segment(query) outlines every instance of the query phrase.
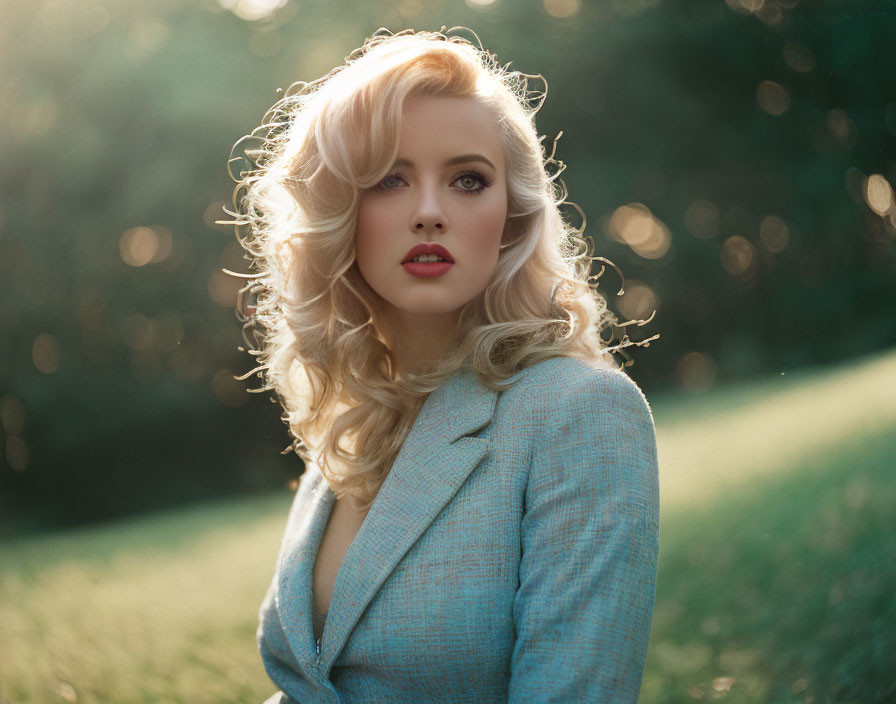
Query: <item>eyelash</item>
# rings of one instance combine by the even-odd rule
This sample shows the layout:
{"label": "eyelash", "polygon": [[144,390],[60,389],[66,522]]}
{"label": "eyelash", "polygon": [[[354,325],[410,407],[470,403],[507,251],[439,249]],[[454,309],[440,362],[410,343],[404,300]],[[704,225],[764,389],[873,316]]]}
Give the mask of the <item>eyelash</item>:
{"label": "eyelash", "polygon": [[[459,174],[453,179],[452,184],[460,179],[466,177],[471,177],[477,180],[480,184],[480,188],[470,189],[458,188],[459,191],[471,195],[477,195],[482,193],[485,189],[491,185],[491,181],[482,173],[472,170],[468,170]],[[404,180],[400,174],[396,173],[389,174],[378,184],[377,188],[385,191],[396,190],[393,188],[386,188],[383,184],[386,180],[392,178],[400,178]]]}

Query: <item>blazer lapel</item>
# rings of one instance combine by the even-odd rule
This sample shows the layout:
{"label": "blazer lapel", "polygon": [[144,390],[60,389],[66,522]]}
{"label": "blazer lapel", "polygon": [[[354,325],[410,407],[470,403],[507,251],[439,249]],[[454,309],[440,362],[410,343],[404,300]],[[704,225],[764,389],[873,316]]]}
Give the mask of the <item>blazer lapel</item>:
{"label": "blazer lapel", "polygon": [[467,436],[488,424],[493,416],[498,394],[481,384],[471,369],[463,368],[430,394],[426,400],[346,556],[337,574],[321,649],[321,665],[329,670],[370,601],[401,559],[455,494],[471,472],[486,455],[488,440]]}
{"label": "blazer lapel", "polygon": [[335,497],[317,466],[312,463],[306,467],[307,481],[303,478],[288,519],[278,563],[278,584],[275,596],[275,603],[285,635],[298,663],[311,670],[316,660],[315,643],[312,628],[312,585],[314,561],[328,519],[335,501]]}

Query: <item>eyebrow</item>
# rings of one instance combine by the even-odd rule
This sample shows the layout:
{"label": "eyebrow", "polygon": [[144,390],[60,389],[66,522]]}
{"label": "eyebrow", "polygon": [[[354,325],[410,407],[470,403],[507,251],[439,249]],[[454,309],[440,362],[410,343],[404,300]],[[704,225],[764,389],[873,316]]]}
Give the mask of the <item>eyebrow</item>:
{"label": "eyebrow", "polygon": [[[480,154],[466,154],[451,158],[445,161],[443,165],[448,166],[473,162],[480,162],[485,164],[495,170],[497,170],[493,163],[487,158]],[[397,159],[394,166],[414,169],[414,163],[407,159]]]}

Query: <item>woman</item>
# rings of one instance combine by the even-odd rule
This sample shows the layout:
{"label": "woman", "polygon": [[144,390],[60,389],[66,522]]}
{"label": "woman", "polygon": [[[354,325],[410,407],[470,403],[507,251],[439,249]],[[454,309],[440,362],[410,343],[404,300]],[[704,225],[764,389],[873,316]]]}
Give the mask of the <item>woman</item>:
{"label": "woman", "polygon": [[258,638],[264,665],[279,689],[269,702],[634,702],[640,687],[654,600],[658,533],[657,465],[653,420],[641,392],[614,364],[609,349],[598,334],[614,320],[589,282],[589,259],[583,239],[560,216],[561,189],[553,184],[562,164],[544,155],[533,121],[544,95],[529,92],[526,76],[499,66],[494,57],[457,36],[410,32],[377,34],[329,75],[291,91],[267,114],[262,148],[251,152],[257,168],[243,172],[236,195],[242,239],[256,269],[246,290],[257,295],[253,314],[260,371],[281,398],[296,450],[307,463],[288,519],[272,585],[261,608]]}

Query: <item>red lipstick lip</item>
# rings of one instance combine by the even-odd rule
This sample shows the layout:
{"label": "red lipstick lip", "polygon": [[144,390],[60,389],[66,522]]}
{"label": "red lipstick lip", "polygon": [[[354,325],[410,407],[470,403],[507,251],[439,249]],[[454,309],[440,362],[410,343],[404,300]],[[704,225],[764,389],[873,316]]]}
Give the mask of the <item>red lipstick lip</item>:
{"label": "red lipstick lip", "polygon": [[407,253],[401,263],[405,264],[417,256],[425,254],[434,254],[441,257],[450,263],[454,263],[454,260],[450,253],[442,246],[438,244],[423,243],[415,246]]}

